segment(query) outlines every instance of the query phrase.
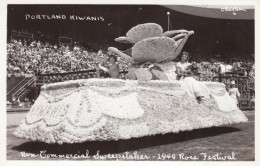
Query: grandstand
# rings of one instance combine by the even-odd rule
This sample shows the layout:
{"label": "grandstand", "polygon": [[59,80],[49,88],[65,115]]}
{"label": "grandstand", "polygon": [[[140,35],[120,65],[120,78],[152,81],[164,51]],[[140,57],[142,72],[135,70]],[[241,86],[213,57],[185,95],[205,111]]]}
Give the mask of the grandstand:
{"label": "grandstand", "polygon": [[[86,79],[96,77],[107,77],[106,73],[97,74],[95,69],[99,63],[106,63],[107,54],[107,48],[111,45],[124,50],[131,46],[119,44],[114,42],[114,38],[124,35],[130,27],[139,23],[154,22],[163,26],[166,31],[167,27],[167,19],[166,12],[170,9],[164,6],[154,5],[99,5],[95,6],[87,5],[74,6],[64,5],[49,6],[47,5],[35,6],[8,5],[8,31],[7,54],[7,100],[10,103],[28,102],[33,103],[39,94],[40,88],[43,84],[78,79]],[[186,14],[175,10],[171,10],[172,29],[192,29],[196,33],[187,44],[184,49],[190,52],[192,59],[200,69],[200,81],[218,81],[223,82],[228,86],[230,80],[235,80],[242,94],[240,105],[241,109],[252,109],[254,96],[254,56],[247,56],[254,53],[254,20],[238,20],[216,19]],[[34,21],[25,21],[23,17],[29,11],[39,11],[58,12],[68,14],[90,15],[95,14],[104,16],[104,21],[100,22],[78,22],[56,20]],[[121,73],[120,78],[127,79],[127,63],[119,59]],[[220,73],[219,69],[221,64],[231,66],[230,70]],[[13,107],[20,107],[19,104]],[[21,106],[25,108],[25,104]]]}

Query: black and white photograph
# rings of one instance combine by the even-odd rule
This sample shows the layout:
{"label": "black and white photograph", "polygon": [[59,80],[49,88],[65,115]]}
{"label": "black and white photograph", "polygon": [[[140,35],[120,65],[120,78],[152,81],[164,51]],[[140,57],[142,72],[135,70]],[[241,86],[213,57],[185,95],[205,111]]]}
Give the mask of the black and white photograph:
{"label": "black and white photograph", "polygon": [[161,163],[182,161],[182,163],[199,161],[204,163],[219,162],[224,163],[249,162],[257,166],[255,122],[255,64],[256,4],[233,5],[195,4],[169,4],[158,1],[158,4],[78,4],[74,4],[33,4],[6,3],[6,24],[5,30],[6,41],[2,41],[5,51],[4,71],[2,75],[6,79],[4,112],[6,119],[6,136],[5,157],[7,161],[110,161],[152,161]]}

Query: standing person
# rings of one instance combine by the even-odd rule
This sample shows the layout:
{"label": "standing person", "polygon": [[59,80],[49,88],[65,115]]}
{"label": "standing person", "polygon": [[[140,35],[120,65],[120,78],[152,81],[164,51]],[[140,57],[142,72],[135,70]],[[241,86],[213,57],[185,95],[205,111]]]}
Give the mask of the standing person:
{"label": "standing person", "polygon": [[222,82],[222,78],[224,75],[226,71],[226,66],[225,62],[220,62],[218,73],[219,73],[219,82]]}
{"label": "standing person", "polygon": [[238,88],[235,87],[235,84],[236,86],[234,79],[232,82],[231,80],[230,88],[228,92],[229,94],[235,102],[238,106],[239,97],[240,99],[240,94]]}
{"label": "standing person", "polygon": [[210,95],[210,93],[206,86],[203,84],[202,84],[194,79],[191,74],[192,74],[191,69],[191,63],[188,62],[189,58],[189,53],[187,52],[183,52],[181,58],[181,59],[176,65],[176,71],[177,77],[179,77],[181,82],[182,81],[184,82],[184,86],[189,96],[193,96],[197,99],[198,103],[201,103],[203,98],[207,96],[208,98]]}
{"label": "standing person", "polygon": [[100,64],[99,63],[99,68],[105,72],[109,73],[109,76],[112,78],[119,78],[119,65],[118,65],[116,56],[112,55],[110,55],[109,58],[109,68],[107,68],[105,67]]}

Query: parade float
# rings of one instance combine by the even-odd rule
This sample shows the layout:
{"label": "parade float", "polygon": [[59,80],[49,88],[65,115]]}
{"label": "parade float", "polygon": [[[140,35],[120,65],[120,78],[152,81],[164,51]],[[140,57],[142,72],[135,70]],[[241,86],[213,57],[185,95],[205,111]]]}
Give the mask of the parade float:
{"label": "parade float", "polygon": [[97,78],[76,80],[49,84],[42,86],[40,95],[26,116],[14,133],[18,137],[48,143],[78,143],[88,141],[104,141],[136,138],[146,136],[152,136],[157,134],[176,133],[183,131],[227,125],[244,122],[248,121],[246,117],[229,96],[223,83],[213,82],[200,82],[201,86],[208,90],[208,96],[204,99],[202,103],[198,103],[195,97],[189,94],[185,85],[182,81],[176,80],[175,65],[172,61],[179,55],[188,37],[194,33],[193,31],[180,30],[163,32],[160,25],[152,23],[138,25],[129,30],[125,37],[120,37],[115,40],[124,43],[132,43],[133,45],[130,55],[124,53],[113,47],[108,48],[129,63],[128,80],[116,79],[101,79]]}

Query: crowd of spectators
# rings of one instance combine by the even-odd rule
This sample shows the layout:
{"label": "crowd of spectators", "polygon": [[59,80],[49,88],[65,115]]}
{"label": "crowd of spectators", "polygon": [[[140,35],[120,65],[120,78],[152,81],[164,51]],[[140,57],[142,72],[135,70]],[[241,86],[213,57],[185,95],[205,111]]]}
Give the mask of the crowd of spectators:
{"label": "crowd of spectators", "polygon": [[[87,73],[78,71],[82,71],[97,68],[98,64],[102,64],[102,66],[108,66],[108,54],[107,48],[110,46],[109,43],[101,44],[97,42],[89,41],[89,48],[75,45],[71,47],[63,45],[58,46],[57,44],[52,45],[48,42],[44,43],[39,41],[35,41],[29,42],[25,40],[12,40],[7,43],[7,73],[8,77],[13,76],[17,77],[26,76],[30,77],[35,75],[54,74],[54,75],[48,76],[47,82],[56,82],[74,79],[80,79],[96,77],[98,76],[96,70]],[[241,76],[249,76],[254,84],[255,72],[254,60],[246,59],[225,60],[218,58],[215,59],[197,55],[193,56],[190,52],[192,58],[190,59],[192,64],[196,66],[197,72],[200,81],[215,81],[212,79],[218,77],[222,73],[234,73]],[[125,79],[127,78],[127,63],[118,58],[118,62],[121,70],[120,78]],[[102,73],[101,78],[106,77],[105,73]],[[61,73],[76,72],[69,74],[63,74]]]}
{"label": "crowd of spectators", "polygon": [[[103,45],[97,44],[99,43],[94,43],[95,46],[101,48],[97,51],[89,50],[83,47],[75,45],[72,49],[68,46],[61,45],[61,46],[56,45],[52,45],[48,43],[43,43],[39,41],[33,41],[29,43],[25,40],[12,40],[7,43],[7,72],[8,76],[14,75],[15,76],[27,76],[43,74],[60,73],[83,71],[89,69],[96,69],[98,64],[102,63],[103,66],[106,66],[108,55],[107,48],[110,44]],[[222,60],[216,59],[208,59],[200,57],[196,55],[192,59],[192,63],[197,66],[201,81],[213,81],[213,77],[218,76],[221,66],[225,66],[227,68],[226,72],[238,72],[245,76],[250,76],[254,78],[254,60],[247,60],[230,62],[226,62]],[[123,61],[119,57],[120,70],[127,70],[127,63]]]}
{"label": "crowd of spectators", "polygon": [[[106,63],[107,56],[108,52],[104,49],[101,49],[97,52],[88,51],[82,47],[78,46],[74,46],[71,50],[69,46],[63,46],[51,45],[48,43],[43,43],[39,41],[34,41],[30,43],[20,40],[13,40],[7,44],[7,73],[10,77],[11,75],[18,76],[26,76],[42,74],[59,73],[71,72],[76,71],[81,71],[89,69],[95,69],[99,63]],[[126,69],[127,64],[123,61],[119,60],[120,65],[122,70]]]}
{"label": "crowd of spectators", "polygon": [[231,74],[234,76],[249,76],[253,78],[253,80],[255,76],[254,69],[254,62],[251,60],[228,62],[227,62],[220,60],[211,60],[211,62],[209,61],[200,61],[202,62],[197,61],[193,61],[193,65],[194,63],[198,68],[200,75],[200,80],[203,81],[213,81],[213,78],[219,76],[219,74]]}

